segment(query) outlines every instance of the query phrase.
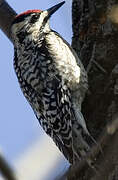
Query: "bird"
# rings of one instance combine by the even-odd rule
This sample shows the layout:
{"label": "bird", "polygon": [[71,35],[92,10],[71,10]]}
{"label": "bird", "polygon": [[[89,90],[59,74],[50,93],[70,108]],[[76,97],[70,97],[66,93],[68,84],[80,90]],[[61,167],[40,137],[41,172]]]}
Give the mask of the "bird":
{"label": "bird", "polygon": [[66,40],[58,33],[50,28],[50,18],[65,2],[65,0],[44,11],[38,9],[28,10],[16,16],[13,21],[11,25],[11,36],[13,41],[14,49],[14,67],[17,78],[21,89],[24,95],[31,106],[41,126],[46,133],[48,135],[52,138],[56,145],[70,163],[73,164],[83,158],[87,154],[91,147],[92,141],[93,143],[93,138],[89,132],[84,118],[81,112],[81,105],[88,89],[88,82],[87,73],[81,61],[74,50]]}

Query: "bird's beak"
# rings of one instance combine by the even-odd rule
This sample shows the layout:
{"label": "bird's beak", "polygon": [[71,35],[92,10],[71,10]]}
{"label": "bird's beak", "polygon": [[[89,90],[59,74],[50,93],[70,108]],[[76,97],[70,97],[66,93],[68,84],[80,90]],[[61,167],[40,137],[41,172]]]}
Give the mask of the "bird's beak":
{"label": "bird's beak", "polygon": [[48,14],[48,18],[60,8],[65,2],[65,1],[62,2],[52,7],[47,10]]}

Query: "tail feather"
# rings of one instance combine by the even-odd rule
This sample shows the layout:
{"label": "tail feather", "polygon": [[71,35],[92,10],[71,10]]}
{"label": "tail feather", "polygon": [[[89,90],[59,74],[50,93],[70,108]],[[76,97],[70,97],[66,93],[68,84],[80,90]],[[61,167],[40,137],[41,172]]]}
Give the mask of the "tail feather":
{"label": "tail feather", "polygon": [[92,146],[93,145],[98,143],[95,140],[90,134],[86,126],[86,124],[83,116],[81,112],[79,111],[75,111],[74,114],[75,118],[73,119],[75,119],[72,124],[72,129],[73,145],[73,149],[75,156],[79,159],[80,159],[86,155],[90,150]]}

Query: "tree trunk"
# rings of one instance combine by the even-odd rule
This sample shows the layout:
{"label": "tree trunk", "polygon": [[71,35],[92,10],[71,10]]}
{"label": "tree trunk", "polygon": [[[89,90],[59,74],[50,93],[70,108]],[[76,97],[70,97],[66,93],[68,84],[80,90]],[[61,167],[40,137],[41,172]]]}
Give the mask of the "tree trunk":
{"label": "tree trunk", "polygon": [[[116,132],[118,125],[118,61],[118,27],[117,20],[118,8],[116,4],[118,2],[115,0],[106,0],[102,1],[98,0],[73,0],[72,7],[72,24],[73,32],[72,45],[75,50],[83,63],[88,73],[89,86],[89,90],[84,101],[82,110],[88,125],[90,131],[93,136],[100,144],[102,148],[103,153],[100,153],[98,158],[96,160],[95,164],[98,168],[98,172],[96,174],[95,172],[90,174],[90,168],[88,171],[89,173],[85,172],[80,175],[79,180],[83,178],[87,180],[91,179],[93,180],[97,179],[110,180],[114,180],[118,179],[118,143],[117,141],[118,137],[118,133]],[[98,138],[101,137],[100,143]],[[82,171],[85,171],[84,167]]]}

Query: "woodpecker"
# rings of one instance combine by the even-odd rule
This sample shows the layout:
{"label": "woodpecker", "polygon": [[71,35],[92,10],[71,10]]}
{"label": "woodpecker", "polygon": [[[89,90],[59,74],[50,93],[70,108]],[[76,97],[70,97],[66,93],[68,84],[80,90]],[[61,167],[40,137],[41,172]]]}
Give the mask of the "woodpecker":
{"label": "woodpecker", "polygon": [[11,29],[11,33],[13,41],[14,47],[14,68],[22,91],[32,108],[40,124],[44,130],[53,140],[57,146],[71,164],[74,164],[75,159],[81,159],[89,151],[91,144],[92,138],[88,130],[83,116],[81,112],[81,105],[86,92],[88,88],[87,74],[80,60],[68,42],[62,38],[59,34],[50,28],[49,21],[50,17],[65,3],[64,1],[48,9],[43,11],[35,9],[36,10],[29,10],[16,16],[12,24]]}

